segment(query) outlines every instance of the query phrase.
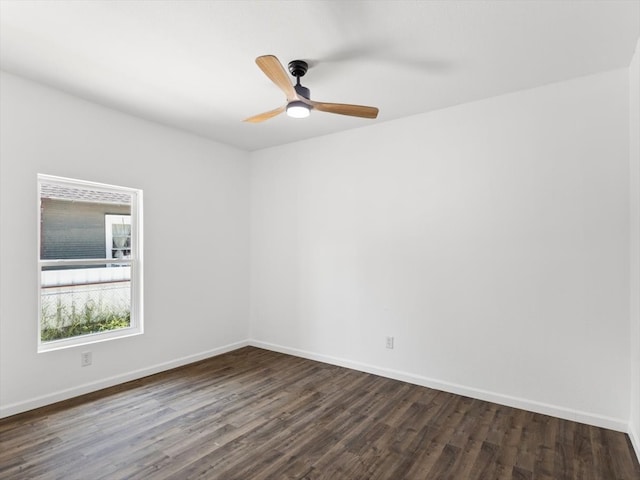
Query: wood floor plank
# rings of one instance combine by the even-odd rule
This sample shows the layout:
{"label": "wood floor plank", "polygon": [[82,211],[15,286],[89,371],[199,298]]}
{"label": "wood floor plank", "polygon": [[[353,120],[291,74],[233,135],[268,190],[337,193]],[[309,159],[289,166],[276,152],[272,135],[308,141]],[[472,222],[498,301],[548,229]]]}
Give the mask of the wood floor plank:
{"label": "wood floor plank", "polygon": [[408,480],[441,479],[464,480],[484,479],[527,480],[640,480],[640,468],[626,434],[515,409],[360,372],[251,347],[246,347],[220,356],[47,407],[0,420],[0,479],[15,480],[143,480],[183,480],[194,479],[225,480]]}
{"label": "wood floor plank", "polygon": [[554,459],[555,453],[554,447],[555,443],[557,424],[557,419],[544,415],[537,415],[532,419],[536,426],[535,431],[535,443],[536,453],[533,473],[535,478],[541,480],[553,480]]}

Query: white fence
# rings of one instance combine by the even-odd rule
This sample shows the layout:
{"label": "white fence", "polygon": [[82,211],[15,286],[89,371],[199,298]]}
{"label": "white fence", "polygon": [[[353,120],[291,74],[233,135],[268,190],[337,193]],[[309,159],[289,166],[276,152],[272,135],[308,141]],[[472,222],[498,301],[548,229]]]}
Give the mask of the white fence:
{"label": "white fence", "polygon": [[114,266],[105,268],[97,268],[42,271],[41,308],[42,315],[41,328],[51,327],[56,328],[64,327],[80,320],[90,322],[107,313],[116,314],[124,316],[129,314],[131,301],[130,294],[130,266]]}
{"label": "white fence", "polygon": [[41,273],[41,286],[44,288],[58,286],[70,286],[94,284],[129,281],[131,277],[131,266],[111,266],[109,267],[90,268],[78,269],[50,270],[43,270]]}

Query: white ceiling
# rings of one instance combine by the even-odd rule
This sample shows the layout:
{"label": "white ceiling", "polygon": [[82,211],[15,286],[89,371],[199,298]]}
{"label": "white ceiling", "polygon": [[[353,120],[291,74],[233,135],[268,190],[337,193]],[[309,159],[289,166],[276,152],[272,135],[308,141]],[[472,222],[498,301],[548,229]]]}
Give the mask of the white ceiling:
{"label": "white ceiling", "polygon": [[[253,150],[367,125],[606,70],[628,66],[640,31],[640,0],[560,1],[289,1],[137,0],[124,1],[80,0],[0,0],[0,68],[108,106],[248,150]],[[306,59],[312,66],[303,81],[315,100],[376,106],[381,109],[377,121],[315,112],[308,119],[298,120],[282,115],[261,124],[242,123],[243,118],[284,105],[284,96],[254,64],[255,57],[266,54],[276,55],[285,66],[292,59]]]}

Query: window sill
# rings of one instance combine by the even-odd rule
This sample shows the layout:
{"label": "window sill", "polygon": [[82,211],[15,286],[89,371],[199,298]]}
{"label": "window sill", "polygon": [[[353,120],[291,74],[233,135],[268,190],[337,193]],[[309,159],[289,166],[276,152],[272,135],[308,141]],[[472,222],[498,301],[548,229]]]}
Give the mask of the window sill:
{"label": "window sill", "polygon": [[82,346],[85,346],[108,341],[141,335],[143,332],[142,328],[131,327],[107,332],[96,333],[73,337],[65,339],[55,340],[47,342],[39,343],[37,351],[42,353]]}

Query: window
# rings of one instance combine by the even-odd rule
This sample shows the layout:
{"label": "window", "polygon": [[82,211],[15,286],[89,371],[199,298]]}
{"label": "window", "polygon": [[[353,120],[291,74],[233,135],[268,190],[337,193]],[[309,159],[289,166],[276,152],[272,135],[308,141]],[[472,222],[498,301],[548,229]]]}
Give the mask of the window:
{"label": "window", "polygon": [[39,215],[38,232],[39,306],[38,351],[46,351],[142,333],[142,194],[141,190],[38,174]]}
{"label": "window", "polygon": [[[107,214],[105,217],[105,232],[106,258],[111,259],[123,258],[124,259],[130,259],[131,251],[131,215],[111,215]],[[113,263],[111,266],[118,265]]]}

